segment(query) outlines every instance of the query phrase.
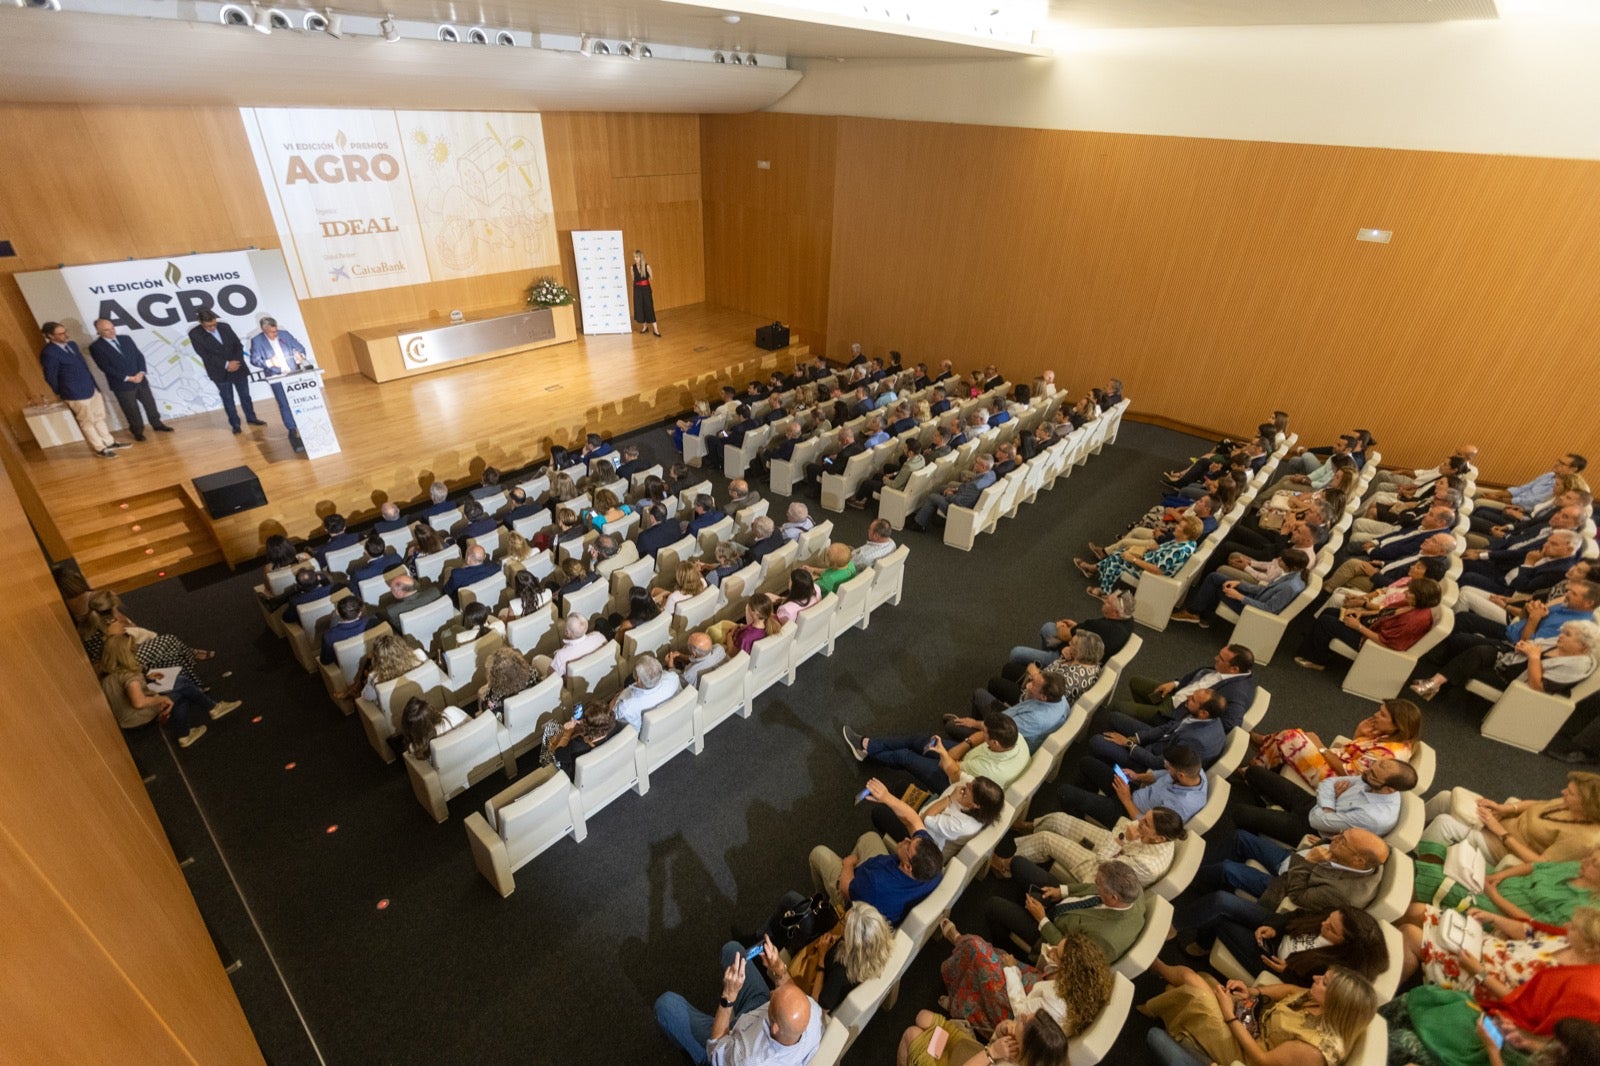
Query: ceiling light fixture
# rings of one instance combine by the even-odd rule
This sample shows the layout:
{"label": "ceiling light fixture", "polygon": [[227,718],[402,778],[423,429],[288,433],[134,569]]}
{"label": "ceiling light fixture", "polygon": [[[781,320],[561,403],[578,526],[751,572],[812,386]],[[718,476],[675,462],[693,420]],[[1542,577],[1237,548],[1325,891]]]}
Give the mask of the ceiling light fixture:
{"label": "ceiling light fixture", "polygon": [[469,43],[487,45],[489,39],[486,31],[481,27],[474,27],[469,31],[467,39]]}
{"label": "ceiling light fixture", "polygon": [[223,26],[248,27],[252,25],[252,19],[250,13],[237,4],[226,4],[219,10],[219,20]]}
{"label": "ceiling light fixture", "polygon": [[496,43],[501,46],[516,46],[516,41],[514,36],[510,31],[502,30],[496,34]]}
{"label": "ceiling light fixture", "polygon": [[591,55],[611,55],[611,48],[603,41],[599,40],[591,41]]}
{"label": "ceiling light fixture", "polygon": [[437,36],[438,40],[449,43],[458,43],[460,39],[459,33],[453,25],[445,24],[440,24],[437,29]]}

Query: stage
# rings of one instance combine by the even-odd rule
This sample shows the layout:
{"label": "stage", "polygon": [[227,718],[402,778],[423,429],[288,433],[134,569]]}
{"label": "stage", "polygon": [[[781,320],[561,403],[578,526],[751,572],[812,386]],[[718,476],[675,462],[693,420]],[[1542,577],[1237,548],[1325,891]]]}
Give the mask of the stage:
{"label": "stage", "polygon": [[[279,531],[303,539],[318,529],[321,515],[337,509],[355,523],[373,516],[387,498],[408,506],[437,478],[456,487],[474,483],[485,464],[512,469],[542,458],[550,444],[573,445],[585,432],[622,433],[668,418],[727,383],[741,386],[809,354],[801,343],[776,353],[754,347],[754,329],[770,321],[728,309],[698,305],[661,312],[662,337],[637,334],[589,337],[419,377],[378,384],[356,374],[326,381],[327,403],[342,452],[312,461],[294,454],[271,399],[255,404],[266,425],[233,435],[221,410],[174,420],[174,434],[152,433],[111,460],[93,456],[81,442],[42,450],[31,442],[22,448],[23,472],[59,535],[95,587],[131,588],[220,560],[236,565],[258,557],[266,536]],[[242,464],[258,475],[268,504],[215,522],[206,516],[191,479]]]}

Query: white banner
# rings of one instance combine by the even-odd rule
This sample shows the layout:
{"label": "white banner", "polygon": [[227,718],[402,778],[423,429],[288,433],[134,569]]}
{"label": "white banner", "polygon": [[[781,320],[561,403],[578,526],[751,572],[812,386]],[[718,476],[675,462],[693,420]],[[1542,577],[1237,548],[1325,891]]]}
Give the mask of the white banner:
{"label": "white banner", "polygon": [[573,231],[572,236],[583,331],[586,335],[631,333],[631,279],[621,231],[603,231]]}
{"label": "white banner", "polygon": [[307,457],[313,459],[337,453],[341,450],[325,403],[320,371],[309,371],[290,375],[281,380]]}
{"label": "white banner", "polygon": [[259,172],[301,299],[532,268],[559,262],[541,119],[537,113],[413,112],[308,109],[240,109]]}
{"label": "white banner", "polygon": [[[258,319],[270,314],[282,329],[300,340],[314,360],[281,255],[275,251],[255,252],[235,251],[145,260],[134,260],[66,267],[17,275],[18,284],[38,320],[61,320],[78,343],[103,390],[107,387],[89,355],[96,319],[109,318],[119,334],[130,337],[145,356],[149,381],[164,419],[219,409],[221,398],[187,339],[202,310],[211,310],[234,328],[248,350],[251,336],[259,332]],[[271,390],[256,374],[250,390],[254,400],[271,405]],[[114,403],[107,403],[109,416],[120,425],[120,412]]]}
{"label": "white banner", "polygon": [[395,114],[390,111],[298,109],[240,109],[298,295],[303,299],[427,282],[430,277]]}

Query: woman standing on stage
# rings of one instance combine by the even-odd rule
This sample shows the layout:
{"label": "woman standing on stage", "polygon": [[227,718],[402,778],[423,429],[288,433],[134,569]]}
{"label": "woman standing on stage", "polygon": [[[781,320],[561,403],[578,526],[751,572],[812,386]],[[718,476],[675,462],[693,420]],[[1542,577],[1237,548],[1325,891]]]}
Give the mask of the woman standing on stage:
{"label": "woman standing on stage", "polygon": [[661,335],[657,323],[653,298],[652,281],[653,273],[641,250],[635,249],[632,267],[634,314],[634,319],[641,324],[641,334],[651,330],[657,338]]}

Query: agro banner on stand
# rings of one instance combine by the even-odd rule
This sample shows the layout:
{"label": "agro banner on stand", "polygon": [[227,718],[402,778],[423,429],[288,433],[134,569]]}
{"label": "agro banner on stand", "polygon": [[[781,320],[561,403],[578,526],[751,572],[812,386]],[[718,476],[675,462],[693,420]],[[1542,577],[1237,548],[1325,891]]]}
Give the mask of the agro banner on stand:
{"label": "agro banner on stand", "polygon": [[[301,315],[284,271],[283,258],[276,252],[231,251],[160,259],[132,260],[66,267],[17,275],[18,284],[36,317],[63,321],[87,357],[97,318],[109,319],[119,334],[131,338],[146,358],[148,378],[163,417],[178,417],[220,408],[220,397],[187,337],[202,311],[211,310],[235,329],[247,352],[261,316],[273,316],[281,329],[299,339],[312,355]],[[253,375],[251,394],[258,399],[270,398],[270,389]],[[120,410],[108,403],[108,416],[120,423]],[[91,370],[99,381],[101,376],[90,359]]]}
{"label": "agro banner on stand", "polygon": [[541,119],[539,114],[312,109],[240,109],[298,295],[309,298],[533,268],[559,262]]}
{"label": "agro banner on stand", "polygon": [[631,331],[630,288],[622,231],[573,231],[572,236],[583,331],[587,335],[626,333]]}

